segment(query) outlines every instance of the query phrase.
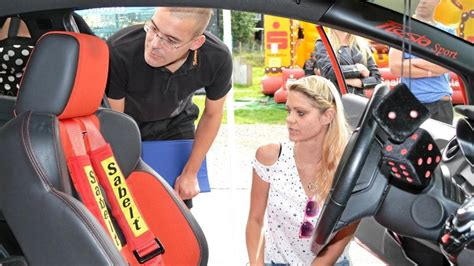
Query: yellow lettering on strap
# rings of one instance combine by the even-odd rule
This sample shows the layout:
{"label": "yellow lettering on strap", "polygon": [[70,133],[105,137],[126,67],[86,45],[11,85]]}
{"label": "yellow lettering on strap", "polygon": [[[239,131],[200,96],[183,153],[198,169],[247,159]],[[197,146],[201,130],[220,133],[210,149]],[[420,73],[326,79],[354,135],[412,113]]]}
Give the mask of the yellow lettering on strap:
{"label": "yellow lettering on strap", "polygon": [[94,195],[94,198],[98,206],[103,219],[115,245],[120,251],[122,248],[121,242],[116,232],[112,222],[103,196],[98,182],[94,171],[91,165],[87,165],[83,168],[88,178],[89,184]]}
{"label": "yellow lettering on strap", "polygon": [[118,201],[123,214],[124,215],[131,230],[137,238],[138,237],[149,230],[141,215],[132,197],[129,189],[125,181],[125,179],[113,156],[101,161],[101,164],[107,176],[107,178],[113,190],[115,196]]}

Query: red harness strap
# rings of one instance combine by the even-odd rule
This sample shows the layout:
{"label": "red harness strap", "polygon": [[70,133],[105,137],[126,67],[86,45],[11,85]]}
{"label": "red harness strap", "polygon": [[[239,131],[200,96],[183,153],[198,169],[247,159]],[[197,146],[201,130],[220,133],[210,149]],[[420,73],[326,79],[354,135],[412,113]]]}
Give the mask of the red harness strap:
{"label": "red harness strap", "polygon": [[112,212],[124,234],[125,238],[139,264],[155,265],[159,265],[163,264],[162,256],[164,249],[160,242],[149,229],[138,207],[130,190],[127,185],[126,180],[115,158],[110,145],[105,140],[101,134],[93,119],[98,119],[94,116],[77,118],[85,129],[87,133],[84,137],[88,154],[93,167],[101,184],[104,189],[108,200],[111,206]]}
{"label": "red harness strap", "polygon": [[118,249],[121,250],[122,248],[121,242],[119,238],[112,222],[95,173],[92,166],[83,141],[82,130],[79,123],[71,119],[60,121],[60,136],[62,141],[68,167],[74,187],[78,193],[87,209],[91,212],[107,232]]}

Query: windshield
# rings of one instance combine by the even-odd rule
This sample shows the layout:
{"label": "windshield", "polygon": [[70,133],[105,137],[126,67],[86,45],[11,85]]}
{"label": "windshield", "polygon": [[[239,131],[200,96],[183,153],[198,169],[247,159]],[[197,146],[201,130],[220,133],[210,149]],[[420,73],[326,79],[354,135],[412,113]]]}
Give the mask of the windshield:
{"label": "windshield", "polygon": [[[120,29],[132,25],[143,24],[152,17],[156,7],[109,7],[107,8],[96,8],[76,11],[87,23],[95,35],[105,40]],[[208,26],[207,30],[218,36],[220,36],[217,23],[218,23],[216,16],[214,14]]]}
{"label": "windshield", "polygon": [[151,18],[154,12],[154,8],[150,7],[112,7],[110,8],[100,8],[77,11],[87,22],[92,31],[99,37],[103,39],[107,39],[111,35],[121,28],[132,25],[145,23],[144,22]]}
{"label": "windshield", "polygon": [[[413,18],[436,27],[443,29],[447,27],[453,30],[446,30],[458,38],[463,39],[473,44],[474,42],[474,0],[424,0],[402,1],[380,0],[373,0],[368,2],[370,2],[401,13],[409,13]],[[411,7],[405,9],[405,2],[411,2]]]}

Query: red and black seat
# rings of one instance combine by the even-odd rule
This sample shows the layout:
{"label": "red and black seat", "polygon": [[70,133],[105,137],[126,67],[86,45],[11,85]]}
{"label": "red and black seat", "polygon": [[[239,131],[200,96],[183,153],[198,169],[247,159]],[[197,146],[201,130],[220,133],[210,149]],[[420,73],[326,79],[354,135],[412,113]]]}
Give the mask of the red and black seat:
{"label": "red and black seat", "polygon": [[16,116],[0,129],[0,149],[3,154],[8,154],[10,160],[0,160],[0,208],[27,261],[32,264],[47,265],[116,265],[137,264],[133,257],[122,256],[105,230],[82,202],[71,181],[59,128],[61,121],[86,117],[94,117],[101,134],[110,145],[138,206],[150,229],[166,248],[163,258],[166,265],[206,265],[208,256],[207,243],[200,227],[189,211],[168,185],[140,159],[141,147],[139,131],[135,122],[127,115],[99,107],[105,88],[108,69],[108,50],[106,44],[98,38],[83,34],[60,32],[53,32],[45,35],[38,41],[25,72],[15,108]]}

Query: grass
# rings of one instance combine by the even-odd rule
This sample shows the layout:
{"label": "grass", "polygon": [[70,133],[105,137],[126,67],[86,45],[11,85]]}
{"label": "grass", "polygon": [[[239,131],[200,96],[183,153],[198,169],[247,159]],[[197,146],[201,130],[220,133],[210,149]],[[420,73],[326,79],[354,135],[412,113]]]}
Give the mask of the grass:
{"label": "grass", "polygon": [[[286,112],[284,104],[278,104],[274,102],[273,97],[266,96],[261,93],[260,82],[264,74],[263,67],[253,67],[252,74],[253,81],[251,86],[234,85],[234,108],[235,124],[285,124]],[[205,95],[195,95],[192,101],[199,107],[200,111],[199,118],[201,115],[204,108]],[[227,123],[227,109],[226,107],[222,123]]]}

